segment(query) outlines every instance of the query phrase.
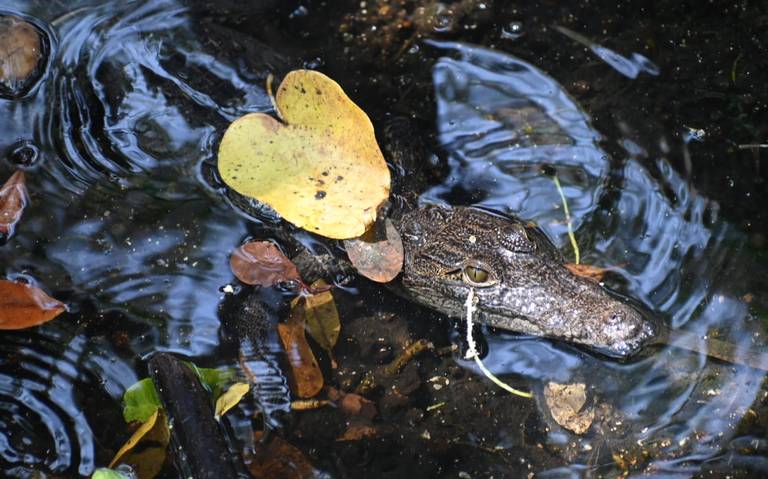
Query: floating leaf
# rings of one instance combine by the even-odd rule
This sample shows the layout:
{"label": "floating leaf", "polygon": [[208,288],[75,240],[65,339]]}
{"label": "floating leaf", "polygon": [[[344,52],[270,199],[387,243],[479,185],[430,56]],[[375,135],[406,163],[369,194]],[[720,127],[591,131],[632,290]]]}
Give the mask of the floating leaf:
{"label": "floating leaf", "polygon": [[616,268],[611,267],[605,268],[579,263],[581,264],[566,263],[565,266],[575,275],[598,281],[602,281],[606,273]]}
{"label": "floating leaf", "polygon": [[594,409],[590,408],[583,410],[587,400],[585,384],[581,383],[569,384],[561,384],[550,382],[544,387],[544,396],[546,403],[549,408],[553,418],[560,426],[577,434],[584,434],[590,427],[594,419],[595,415]]}
{"label": "floating leaf", "polygon": [[378,208],[389,196],[390,174],[376,141],[372,124],[366,114],[350,100],[337,83],[319,72],[307,70],[296,70],[286,75],[276,94],[275,106],[283,123],[264,113],[254,113],[243,116],[230,125],[221,141],[218,158],[218,169],[225,183],[238,192],[268,204],[288,221],[309,231],[332,238],[345,239],[361,236],[375,220]]}
{"label": "floating leaf", "polygon": [[264,434],[261,430],[254,433],[254,441],[257,445],[255,452],[251,453],[247,451],[244,454],[244,461],[253,478],[286,479],[310,479],[318,477],[317,472],[303,452],[284,440],[276,434],[270,434],[267,442],[262,441]]}
{"label": "floating leaf", "polygon": [[125,392],[123,396],[123,417],[127,424],[133,421],[146,422],[162,405],[153,382],[150,378],[145,378],[130,386]]}
{"label": "floating leaf", "polygon": [[215,404],[215,417],[217,420],[222,416],[230,409],[239,403],[243,396],[249,391],[250,387],[248,383],[239,382],[232,385],[225,393],[218,397]]}
{"label": "floating leaf", "polygon": [[[109,464],[110,469],[119,464],[129,464],[139,479],[152,479],[162,470],[166,454],[166,450],[170,440],[170,433],[167,421],[162,410],[158,409],[137,429],[131,437],[120,449]],[[135,447],[139,444],[143,447]]]}
{"label": "floating leaf", "polygon": [[237,278],[244,283],[251,285],[257,285],[267,287],[283,282],[293,281],[303,283],[296,267],[273,243],[266,241],[252,241],[237,248],[230,258],[231,269]]}
{"label": "floating leaf", "polygon": [[28,197],[24,172],[19,170],[12,175],[0,189],[0,236],[9,237],[13,235],[16,225],[19,221],[28,202]]}
{"label": "floating leaf", "polygon": [[107,468],[100,468],[95,470],[90,479],[131,479],[131,476],[120,471]]}
{"label": "floating leaf", "polygon": [[403,246],[400,236],[392,221],[387,218],[384,222],[384,228],[372,228],[361,237],[343,241],[350,260],[360,274],[374,281],[385,283],[391,281],[399,274],[402,269],[404,255]]}
{"label": "floating leaf", "polygon": [[9,330],[23,329],[39,325],[53,319],[66,310],[66,305],[48,296],[45,292],[28,284],[4,280],[0,280],[0,329]]}
{"label": "floating leaf", "polygon": [[317,293],[297,298],[292,301],[292,314],[296,314],[305,325],[307,330],[314,340],[333,358],[332,349],[337,343],[341,327],[338,312],[330,290],[321,291],[327,284],[321,279],[316,281],[311,286],[312,290],[321,290]]}
{"label": "floating leaf", "polygon": [[36,28],[22,18],[11,15],[0,15],[0,95],[14,98],[19,96],[31,86],[32,80],[39,75],[34,75],[43,55],[43,51],[40,36]]}
{"label": "floating leaf", "polygon": [[292,311],[287,320],[278,324],[278,332],[289,362],[294,392],[299,398],[307,398],[315,396],[323,387],[324,380],[314,355],[305,337],[305,325],[301,316]]}
{"label": "floating leaf", "polygon": [[[162,408],[162,404],[154,384],[150,378],[145,378],[130,386],[123,395],[123,416],[126,422],[138,421],[145,422],[157,409]],[[200,368],[191,363],[187,363],[198,376],[206,388],[210,391],[213,399],[217,400],[225,386],[234,380],[236,372],[232,369],[218,369]]]}

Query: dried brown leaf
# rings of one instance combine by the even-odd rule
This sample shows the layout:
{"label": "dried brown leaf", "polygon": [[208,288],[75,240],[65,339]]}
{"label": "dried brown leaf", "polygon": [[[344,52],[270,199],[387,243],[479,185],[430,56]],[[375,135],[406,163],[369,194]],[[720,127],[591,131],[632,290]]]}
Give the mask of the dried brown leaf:
{"label": "dried brown leaf", "polygon": [[564,384],[549,382],[544,389],[545,402],[549,408],[553,418],[560,426],[577,434],[583,434],[590,428],[595,416],[594,408],[583,409],[587,401],[586,390],[584,383]]}
{"label": "dried brown leaf", "polygon": [[374,437],[378,434],[377,430],[374,426],[357,424],[354,424],[349,426],[342,436],[341,436],[335,440],[340,441],[355,441],[360,440],[367,437]]}
{"label": "dried brown leaf", "polygon": [[579,263],[581,264],[566,263],[565,265],[573,274],[596,281],[602,281],[606,273],[615,269],[615,267],[609,267],[605,268]]}
{"label": "dried brown leaf", "polygon": [[53,319],[66,310],[66,305],[50,297],[40,289],[28,284],[5,280],[0,280],[0,329],[8,330],[23,329],[39,325]]}
{"label": "dried brown leaf", "polygon": [[337,343],[341,328],[339,316],[331,290],[322,290],[328,285],[322,280],[318,280],[311,285],[311,289],[320,292],[299,298],[292,303],[293,310],[304,322],[309,333],[315,341],[333,357],[332,350]]}
{"label": "dried brown leaf", "polygon": [[28,199],[25,176],[24,172],[19,170],[12,175],[0,189],[0,236],[10,237],[14,232],[15,228],[21,217],[24,209],[28,203]]}
{"label": "dried brown leaf", "polygon": [[272,243],[267,241],[252,241],[241,246],[234,251],[230,259],[231,270],[238,279],[244,283],[251,285],[257,285],[267,287],[283,282],[292,282],[302,283],[297,267]]}
{"label": "dried brown leaf", "polygon": [[391,281],[399,274],[402,269],[404,254],[403,245],[399,234],[391,221],[387,217],[382,228],[378,223],[361,237],[343,241],[350,260],[360,274],[374,281],[385,283]]}

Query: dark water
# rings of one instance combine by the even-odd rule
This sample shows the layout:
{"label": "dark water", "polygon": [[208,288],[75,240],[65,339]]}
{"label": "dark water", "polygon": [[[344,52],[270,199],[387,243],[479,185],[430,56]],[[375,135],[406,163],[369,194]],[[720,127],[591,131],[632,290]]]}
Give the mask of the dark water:
{"label": "dark water", "polygon": [[[226,285],[237,285],[229,270],[229,254],[245,238],[259,233],[259,222],[235,208],[203,175],[215,162],[217,143],[229,122],[249,111],[271,111],[263,83],[269,73],[304,67],[319,68],[338,80],[379,126],[388,114],[411,115],[426,126],[425,136],[434,137],[434,154],[448,164],[448,175],[422,194],[423,201],[479,204],[536,221],[569,258],[571,253],[558,190],[544,170],[558,173],[585,263],[616,268],[606,283],[643,304],[671,326],[733,342],[741,353],[766,347],[766,290],[765,188],[759,163],[767,151],[738,146],[766,142],[765,54],[765,10],[737,6],[677,12],[585,6],[520,9],[487,3],[495,15],[468,15],[454,32],[433,27],[434,41],[414,41],[404,53],[387,57],[360,34],[344,40],[333,26],[342,13],[360,10],[358,3],[327,8],[311,3],[270,9],[255,2],[249,7],[177,2],[36,2],[0,0],[0,9],[30,15],[50,34],[53,57],[41,83],[20,101],[0,100],[0,153],[26,140],[40,149],[40,159],[27,171],[31,201],[13,239],[0,248],[2,276],[31,280],[70,305],[71,312],[37,329],[5,333],[0,348],[0,466],[6,476],[25,477],[35,470],[67,477],[87,476],[108,462],[125,437],[119,402],[126,388],[146,375],[145,357],[154,350],[176,352],[204,366],[237,365],[237,354],[221,342],[219,309]],[[718,362],[674,347],[657,348],[632,363],[621,364],[554,342],[493,331],[485,363],[497,374],[525,378],[536,392],[546,382],[584,381],[614,426],[596,435],[574,436],[561,429],[543,411],[541,444],[560,453],[560,459],[531,464],[531,471],[544,477],[575,476],[588,470],[610,477],[621,469],[595,451],[651,445],[655,454],[645,472],[654,477],[682,477],[708,473],[768,474],[764,414],[768,414],[762,372]],[[361,300],[375,310],[382,297],[354,297],[354,286],[335,295],[340,303]],[[488,442],[504,449],[504,433],[483,430]],[[0,160],[0,181],[15,168]],[[279,347],[272,336],[268,348],[278,357]],[[472,364],[456,357],[455,362],[474,371]],[[283,377],[267,366],[263,375]],[[333,461],[320,461],[333,474]]]}

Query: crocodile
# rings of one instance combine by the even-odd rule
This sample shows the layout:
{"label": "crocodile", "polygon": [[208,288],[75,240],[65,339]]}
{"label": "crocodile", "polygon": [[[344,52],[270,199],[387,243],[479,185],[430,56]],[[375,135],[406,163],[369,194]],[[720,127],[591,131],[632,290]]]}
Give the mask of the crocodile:
{"label": "crocodile", "polygon": [[465,316],[465,302],[470,290],[474,289],[478,302],[476,308],[477,321],[497,328],[563,340],[587,346],[606,355],[620,358],[631,356],[647,344],[658,339],[660,328],[651,318],[593,280],[573,274],[556,248],[539,229],[514,217],[507,217],[479,208],[424,205],[403,215],[398,228],[403,241],[404,261],[400,282],[405,295],[417,302],[452,317]]}

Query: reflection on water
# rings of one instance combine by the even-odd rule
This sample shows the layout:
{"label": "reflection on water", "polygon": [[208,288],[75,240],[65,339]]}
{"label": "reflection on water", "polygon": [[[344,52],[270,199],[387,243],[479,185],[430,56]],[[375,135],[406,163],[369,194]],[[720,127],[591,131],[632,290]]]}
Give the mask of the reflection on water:
{"label": "reflection on water", "polygon": [[[0,248],[0,269],[6,278],[25,274],[71,305],[72,312],[32,332],[4,334],[0,354],[0,467],[5,475],[20,476],[33,469],[69,476],[87,475],[112,457],[115,431],[123,429],[119,400],[125,389],[145,374],[143,358],[155,349],[178,352],[207,366],[236,365],[237,357],[220,341],[221,288],[232,281],[227,254],[250,233],[252,224],[236,214],[202,178],[203,166],[212,164],[218,137],[231,120],[249,111],[267,111],[271,104],[262,86],[268,73],[296,62],[242,32],[199,21],[183,2],[29,2],[18,0],[2,6],[48,21],[54,57],[41,87],[21,102],[0,101],[0,153],[26,141],[40,151],[40,161],[27,173],[31,202],[13,240]],[[586,263],[615,267],[610,284],[663,318],[671,326],[705,335],[717,327],[721,338],[736,343],[742,352],[756,346],[742,288],[749,261],[742,254],[743,237],[717,217],[717,206],[701,195],[661,157],[649,160],[646,146],[629,138],[607,139],[590,125],[590,119],[551,77],[525,61],[490,50],[455,43],[433,42],[423,48],[440,52],[433,69],[439,143],[448,156],[449,176],[423,194],[422,200],[478,204],[536,221],[568,255],[560,196],[547,172],[556,172],[563,186]],[[538,382],[584,380],[594,392],[605,418],[590,450],[554,425],[545,440],[560,446],[573,467],[549,472],[552,477],[575,473],[599,458],[594,449],[660,443],[656,469],[663,472],[689,473],[720,450],[734,434],[734,426],[754,398],[763,375],[758,372],[709,361],[699,355],[667,346],[627,365],[607,361],[562,344],[497,332],[486,336],[491,349],[485,363],[497,373],[518,373]],[[285,409],[285,381],[275,365],[279,347],[272,334],[264,348],[268,356],[250,365],[260,373],[265,394],[280,397],[274,408]],[[623,158],[605,153],[608,140],[621,145]],[[9,177],[10,165],[1,161],[0,178]],[[652,75],[651,63],[632,64]],[[621,59],[615,54],[600,57],[613,62]]]}
{"label": "reflection on water", "polygon": [[[433,69],[438,115],[439,142],[449,155],[450,179],[426,193],[425,200],[453,202],[462,198],[525,218],[535,219],[559,245],[568,245],[559,195],[546,171],[553,170],[561,179],[581,245],[586,249],[586,262],[614,266],[622,281],[616,285],[627,295],[640,301],[654,314],[664,318],[674,328],[683,327],[704,337],[712,328],[723,328],[721,337],[738,345],[742,353],[755,346],[747,305],[736,296],[744,286],[739,261],[744,239],[726,224],[715,220],[716,205],[700,195],[660,157],[655,178],[638,160],[639,152],[627,147],[626,158],[610,158],[600,147],[601,136],[589,125],[589,119],[554,80],[530,64],[508,55],[462,44],[432,42],[444,54]],[[714,456],[734,433],[736,424],[758,393],[763,372],[708,361],[698,354],[671,347],[627,365],[603,361],[565,346],[503,334],[489,335],[490,352],[485,362],[497,373],[520,373],[539,380],[561,382],[584,381],[595,391],[598,403],[605,407],[604,439],[610,448],[631,447],[639,441],[649,444],[667,442],[655,467],[661,471],[695,472],[695,462]],[[549,440],[572,448],[573,473],[595,458],[592,448],[580,449],[554,425]],[[609,174],[621,178],[619,186],[608,187]],[[737,396],[720,392],[737,389]]]}

